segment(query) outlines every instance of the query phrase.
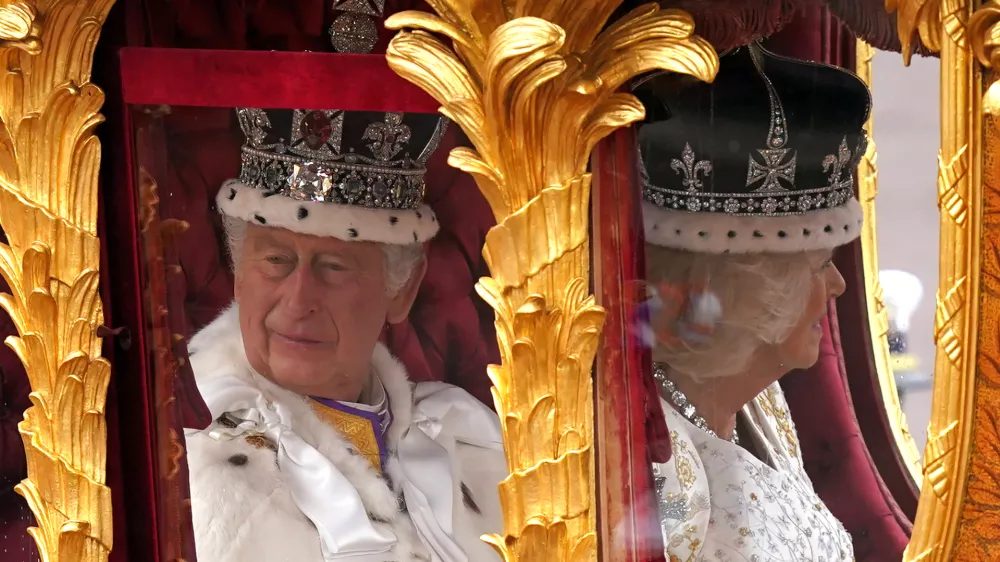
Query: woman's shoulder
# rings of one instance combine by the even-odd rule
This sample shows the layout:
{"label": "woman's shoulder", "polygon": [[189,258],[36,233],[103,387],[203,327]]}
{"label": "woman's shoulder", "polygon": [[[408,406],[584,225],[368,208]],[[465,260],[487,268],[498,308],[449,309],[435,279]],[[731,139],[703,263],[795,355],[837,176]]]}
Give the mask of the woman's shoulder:
{"label": "woman's shoulder", "polygon": [[749,421],[764,429],[770,444],[780,456],[792,461],[797,471],[805,474],[802,462],[802,455],[796,428],[790,413],[790,409],[780,385],[776,381],[759,394],[748,406]]}
{"label": "woman's shoulder", "polygon": [[674,454],[668,463],[654,467],[667,553],[685,559],[693,554],[721,552],[738,559],[751,559],[755,555],[768,560],[768,555],[781,554],[781,559],[815,559],[838,560],[850,559],[851,551],[850,538],[817,497],[809,483],[794,471],[774,469],[740,447],[701,432],[674,410],[665,405]]}
{"label": "woman's shoulder", "polygon": [[654,483],[657,495],[659,517],[667,554],[683,560],[694,559],[702,552],[711,516],[710,487],[703,460],[691,433],[693,427],[675,410],[664,402],[663,406],[671,441],[672,456],[667,463],[653,465]]}

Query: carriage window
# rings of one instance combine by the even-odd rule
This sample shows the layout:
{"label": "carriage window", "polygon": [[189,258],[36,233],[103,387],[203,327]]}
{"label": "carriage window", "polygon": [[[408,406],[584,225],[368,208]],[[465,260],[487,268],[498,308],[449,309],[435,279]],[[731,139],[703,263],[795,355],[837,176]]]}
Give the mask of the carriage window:
{"label": "carriage window", "polygon": [[[492,560],[497,556],[479,536],[503,531],[497,486],[507,475],[499,422],[492,408],[486,365],[498,362],[492,312],[475,295],[474,282],[488,273],[479,252],[493,215],[470,177],[447,166],[445,156],[461,139],[459,130],[435,114],[325,110],[214,108],[157,105],[132,107],[135,197],[138,203],[145,355],[157,410],[154,422],[164,458],[165,505],[184,505],[188,482],[194,546],[201,561],[234,558],[320,560],[325,552],[347,555],[394,552],[402,559],[425,559],[433,549],[461,548],[474,560]],[[176,446],[186,450],[179,466]]]}
{"label": "carriage window", "polygon": [[947,211],[945,201],[938,211],[937,156],[939,144],[939,59],[914,57],[909,68],[904,67],[899,54],[877,51],[872,61],[871,74],[874,103],[873,131],[878,160],[870,170],[878,172],[861,178],[860,188],[865,199],[875,197],[873,211],[877,211],[877,220],[869,221],[870,232],[863,239],[866,263],[868,298],[874,305],[873,343],[882,386],[894,383],[896,396],[886,387],[883,392],[901,453],[919,482],[920,460],[927,438],[935,360],[934,313],[939,271],[939,255],[956,255],[954,250],[945,247],[939,237],[940,214]]}

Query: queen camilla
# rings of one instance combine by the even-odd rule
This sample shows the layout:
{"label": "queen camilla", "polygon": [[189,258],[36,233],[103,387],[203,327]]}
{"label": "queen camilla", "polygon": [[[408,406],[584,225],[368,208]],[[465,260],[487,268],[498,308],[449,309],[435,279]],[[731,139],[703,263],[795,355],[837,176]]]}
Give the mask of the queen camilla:
{"label": "queen camilla", "polygon": [[502,529],[497,486],[506,474],[498,416],[463,390],[443,383],[410,383],[404,368],[379,341],[384,326],[405,320],[426,270],[424,245],[439,229],[433,210],[421,202],[426,162],[440,141],[448,122],[434,115],[307,110],[238,109],[237,116],[246,136],[239,179],[226,182],[217,195],[235,271],[234,302],[221,316],[194,336],[188,349],[199,390],[216,421],[207,429],[186,431],[196,551],[200,559],[215,562],[257,560],[265,561],[460,562],[498,559],[479,536]]}
{"label": "queen camilla", "polygon": [[639,87],[651,117],[640,131],[641,154],[646,174],[643,189],[649,282],[685,297],[655,314],[652,322],[661,334],[654,348],[654,376],[659,386],[674,451],[670,462],[653,466],[668,560],[832,561],[853,559],[852,539],[817,495],[804,468],[794,425],[777,381],[790,371],[809,367],[817,361],[828,302],[843,293],[846,283],[832,261],[833,249],[856,240],[862,223],[862,211],[853,194],[853,171],[866,148],[865,123],[870,109],[870,93],[859,78],[839,68],[782,58],[753,44],[723,58],[715,83],[705,84],[674,76],[660,76]]}

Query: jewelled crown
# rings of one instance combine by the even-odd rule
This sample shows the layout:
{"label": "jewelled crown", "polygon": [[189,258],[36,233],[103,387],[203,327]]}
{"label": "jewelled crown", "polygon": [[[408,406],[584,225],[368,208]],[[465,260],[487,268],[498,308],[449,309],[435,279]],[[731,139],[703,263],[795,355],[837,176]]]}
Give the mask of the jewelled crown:
{"label": "jewelled crown", "polygon": [[427,160],[438,146],[447,126],[447,120],[436,115],[422,114],[351,112],[336,110],[241,109],[237,110],[240,125],[247,138],[242,150],[240,181],[269,195],[282,195],[300,201],[315,201],[382,209],[416,209],[422,201]]}
{"label": "jewelled crown", "polygon": [[777,56],[754,44],[723,57],[716,80],[711,84],[672,74],[659,75],[638,85],[634,90],[647,107],[647,121],[640,127],[639,138],[643,175],[642,195],[647,204],[664,213],[646,212],[653,230],[670,229],[670,233],[653,231],[653,242],[706,251],[789,251],[831,247],[853,239],[860,229],[861,213],[853,194],[855,169],[867,146],[865,125],[871,106],[870,91],[857,76],[835,67]]}

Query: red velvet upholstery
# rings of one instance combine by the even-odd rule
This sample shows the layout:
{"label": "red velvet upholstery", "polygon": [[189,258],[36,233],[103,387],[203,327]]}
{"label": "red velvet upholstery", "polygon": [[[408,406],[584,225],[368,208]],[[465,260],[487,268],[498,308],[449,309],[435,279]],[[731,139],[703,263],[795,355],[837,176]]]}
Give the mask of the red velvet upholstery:
{"label": "red velvet upholstery", "polygon": [[[38,558],[37,550],[33,539],[27,534],[26,529],[34,524],[34,518],[23,498],[14,491],[14,486],[28,476],[22,439],[17,427],[30,403],[28,398],[30,387],[22,364],[13,351],[4,345],[0,347],[0,558],[5,562],[35,562]],[[16,329],[7,313],[0,310],[0,341],[11,335],[16,335]],[[7,285],[0,279],[0,291],[8,292]]]}

